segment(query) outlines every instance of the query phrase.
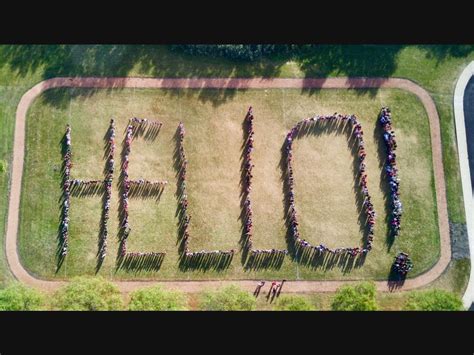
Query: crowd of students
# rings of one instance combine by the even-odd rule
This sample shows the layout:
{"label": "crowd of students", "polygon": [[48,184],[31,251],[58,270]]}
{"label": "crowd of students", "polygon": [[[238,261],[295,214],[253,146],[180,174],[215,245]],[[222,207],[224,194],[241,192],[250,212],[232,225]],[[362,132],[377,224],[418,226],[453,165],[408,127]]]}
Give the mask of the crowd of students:
{"label": "crowd of students", "polygon": [[62,210],[61,217],[62,215],[61,228],[61,241],[60,254],[63,258],[67,255],[68,249],[68,235],[69,220],[70,222],[69,215],[70,202],[71,176],[72,161],[71,158],[71,128],[69,124],[67,124],[66,128],[64,153],[63,162],[64,166],[63,189]]}
{"label": "crowd of students", "polygon": [[103,216],[102,220],[101,237],[99,243],[99,250],[98,255],[100,259],[104,259],[106,255],[107,251],[107,247],[108,225],[110,210],[110,204],[112,192],[112,185],[114,169],[115,140],[115,124],[114,119],[111,119],[109,127],[108,136],[108,155],[106,165],[106,170],[104,183],[105,185],[104,208]]}
{"label": "crowd of students", "polygon": [[252,221],[253,213],[251,204],[250,193],[252,189],[252,170],[254,166],[251,154],[254,148],[254,132],[253,125],[254,115],[253,117],[252,107],[249,107],[245,120],[247,127],[247,137],[244,149],[244,170],[245,180],[243,188],[244,188],[244,195],[245,200],[244,205],[245,213],[244,228],[245,242],[244,247],[252,251],[252,239],[253,223]]}
{"label": "crowd of students", "polygon": [[164,124],[162,122],[154,120],[149,120],[146,118],[141,119],[139,118],[133,117],[135,118],[130,119],[130,124],[134,125],[138,127],[144,128],[149,124],[153,127],[160,127]]}
{"label": "crowd of students", "polygon": [[[361,254],[365,254],[372,249],[376,216],[369,192],[367,186],[367,180],[365,160],[366,156],[363,137],[364,133],[360,124],[354,115],[347,115],[336,114],[328,116],[317,116],[305,119],[297,123],[288,133],[286,139],[287,169],[287,184],[289,192],[289,226],[293,237],[297,247],[305,249],[311,249],[316,253],[322,254],[326,253],[337,254],[347,254],[353,257]],[[364,199],[363,205],[367,217],[368,231],[368,236],[364,247],[331,249],[322,244],[318,246],[313,246],[304,239],[300,238],[300,234],[298,230],[298,221],[295,205],[293,166],[292,164],[293,158],[292,143],[300,131],[319,121],[333,121],[335,120],[348,121],[353,127],[352,134],[357,138],[358,142],[359,170],[359,177],[361,189]]]}
{"label": "crowd of students", "polygon": [[232,257],[235,252],[234,248],[228,251],[218,250],[209,251],[203,250],[196,252],[191,252],[189,248],[189,240],[190,236],[189,231],[189,225],[191,217],[188,212],[188,201],[186,181],[186,177],[188,161],[186,155],[184,147],[185,128],[183,122],[180,122],[178,126],[179,143],[178,147],[179,161],[179,172],[178,176],[179,194],[179,202],[181,213],[182,225],[183,251],[186,258],[194,260],[195,258],[199,258],[203,256],[210,256],[214,255],[217,256]]}
{"label": "crowd of students", "polygon": [[123,155],[122,172],[122,188],[121,205],[122,213],[121,224],[120,228],[122,229],[120,245],[120,254],[123,258],[127,254],[127,250],[126,241],[131,231],[128,219],[129,219],[129,215],[128,210],[129,202],[128,197],[130,189],[130,185],[128,171],[128,167],[129,157],[131,150],[131,144],[133,137],[133,125],[129,124],[126,129],[126,134],[125,138]]}
{"label": "crowd of students", "polygon": [[[362,128],[355,115],[335,115],[317,116],[305,119],[297,123],[289,132],[286,137],[287,180],[289,192],[289,222],[292,235],[297,246],[312,249],[317,253],[347,254],[354,256],[366,253],[371,250],[373,241],[376,214],[368,191],[365,159],[366,155]],[[331,249],[322,244],[314,246],[299,236],[297,215],[295,204],[292,145],[295,138],[301,130],[319,121],[323,121],[339,120],[349,122],[353,128],[352,133],[358,140],[359,174],[360,186],[364,200],[363,205],[367,217],[368,237],[364,248],[341,248]],[[64,158],[63,201],[61,231],[62,238],[61,255],[66,256],[68,249],[68,236],[70,195],[71,187],[93,185],[105,183],[105,191],[104,213],[99,254],[100,258],[106,257],[109,212],[114,168],[115,138],[115,124],[112,118],[109,128],[108,154],[105,180],[91,180],[87,181],[78,179],[71,180],[71,128],[69,123],[66,128]],[[387,158],[385,169],[391,190],[392,214],[390,224],[395,236],[399,235],[402,212],[402,204],[400,200],[398,170],[396,164],[396,146],[395,135],[391,125],[391,113],[389,107],[382,107],[379,121],[384,131],[383,137],[387,151]],[[254,254],[287,254],[287,250],[267,249],[252,249],[253,221],[253,214],[250,196],[252,188],[253,169],[252,154],[254,147],[253,111],[250,106],[245,119],[247,126],[247,138],[244,150],[244,175],[245,179],[244,192],[244,206],[245,210],[244,233],[246,240],[245,247]],[[151,124],[160,128],[163,124],[145,119],[132,118],[127,127],[124,147],[122,204],[123,214],[121,225],[123,230],[121,244],[121,256],[127,255],[126,246],[126,240],[130,232],[128,217],[128,199],[131,186],[153,186],[167,184],[167,181],[150,181],[145,179],[129,180],[128,175],[128,167],[131,143],[133,138],[134,130],[137,126]],[[188,203],[186,182],[187,160],[184,148],[185,127],[181,121],[178,127],[180,168],[179,179],[181,194],[179,202],[183,213],[183,234],[184,252],[186,256],[210,254],[234,254],[235,250],[225,251],[218,250],[210,251],[189,252],[189,223],[191,218],[187,211]],[[397,257],[396,263],[402,271],[407,272],[411,269],[412,265],[410,260],[406,254],[402,253]],[[139,255],[144,253],[133,253]]]}
{"label": "crowd of students", "polygon": [[267,254],[276,254],[287,255],[288,253],[288,251],[287,250],[271,249],[252,249],[251,253],[256,255]]}
{"label": "crowd of students", "polygon": [[413,264],[408,254],[404,253],[405,252],[401,252],[395,257],[395,261],[393,267],[394,269],[399,275],[404,276],[413,268]]}
{"label": "crowd of students", "polygon": [[125,256],[133,258],[134,257],[140,258],[138,257],[160,257],[166,255],[166,252],[129,252],[125,254],[127,255]]}
{"label": "crowd of students", "polygon": [[130,186],[160,186],[165,185],[169,182],[165,181],[152,181],[144,179],[140,179],[136,180],[130,180],[128,181]]}
{"label": "crowd of students", "polygon": [[158,121],[154,121],[146,119],[134,118],[129,121],[126,131],[124,146],[122,169],[122,192],[121,207],[122,211],[121,226],[120,254],[122,258],[126,256],[128,258],[136,256],[136,257],[164,255],[166,253],[147,252],[149,253],[127,253],[127,239],[131,231],[131,228],[129,222],[129,215],[128,211],[130,190],[132,186],[158,186],[166,185],[168,181],[150,181],[145,179],[131,180],[130,181],[128,172],[129,162],[129,158],[131,151],[131,144],[134,134],[138,130],[144,128],[141,126],[151,124],[149,125],[161,127],[162,123]]}
{"label": "crowd of students", "polygon": [[390,226],[394,237],[398,236],[401,228],[401,219],[403,211],[400,199],[399,187],[400,181],[398,174],[398,169],[396,165],[396,154],[395,152],[397,145],[395,138],[395,133],[392,128],[391,121],[391,110],[387,107],[382,107],[379,121],[384,131],[383,138],[386,146],[387,156],[385,167],[386,174],[391,192],[390,194],[391,198],[392,214],[390,222]]}
{"label": "crowd of students", "polygon": [[245,212],[244,229],[245,241],[244,248],[250,251],[250,253],[255,255],[266,254],[287,254],[286,250],[269,249],[265,250],[256,250],[252,249],[253,243],[252,239],[253,231],[253,219],[252,221],[253,214],[250,196],[252,189],[252,170],[254,166],[252,162],[252,153],[254,149],[254,128],[253,123],[254,119],[252,107],[250,106],[245,118],[247,132],[246,133],[246,140],[244,150],[244,174],[245,178],[244,183],[244,206]]}

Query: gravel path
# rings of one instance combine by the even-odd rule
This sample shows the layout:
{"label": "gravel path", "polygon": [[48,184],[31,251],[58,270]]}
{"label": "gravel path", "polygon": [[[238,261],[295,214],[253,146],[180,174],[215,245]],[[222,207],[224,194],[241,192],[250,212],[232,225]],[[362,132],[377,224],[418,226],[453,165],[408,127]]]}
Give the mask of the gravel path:
{"label": "gravel path", "polygon": [[[106,88],[260,88],[309,88],[325,89],[399,88],[415,94],[423,104],[429,118],[439,225],[441,254],[439,260],[430,270],[415,278],[406,280],[402,287],[395,288],[386,281],[376,281],[378,291],[409,290],[429,284],[441,275],[448,265],[451,258],[451,250],[444,173],[443,167],[439,117],[434,102],[426,90],[409,80],[396,78],[338,78],[316,79],[263,79],[259,78],[245,79],[237,79],[204,78],[194,79],[142,78],[89,78],[55,78],[42,81],[24,94],[17,108],[12,167],[12,174],[6,234],[6,255],[9,266],[14,276],[23,283],[47,291],[53,291],[67,282],[64,281],[51,281],[39,279],[28,273],[23,267],[20,261],[17,248],[17,234],[19,222],[19,212],[25,145],[25,124],[28,108],[41,93],[49,89],[63,87]],[[212,288],[232,283],[250,291],[254,290],[256,286],[255,280],[224,281],[115,281],[122,293],[127,293],[137,288],[159,283],[173,289],[178,289],[186,293],[198,292],[206,288]],[[333,292],[342,285],[357,281],[286,281],[285,293]]]}

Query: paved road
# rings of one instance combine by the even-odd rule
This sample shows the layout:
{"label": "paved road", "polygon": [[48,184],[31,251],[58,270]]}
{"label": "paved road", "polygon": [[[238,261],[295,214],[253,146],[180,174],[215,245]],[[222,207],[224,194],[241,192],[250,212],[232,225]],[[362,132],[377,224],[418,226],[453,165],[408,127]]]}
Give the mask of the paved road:
{"label": "paved road", "polygon": [[464,106],[464,117],[465,121],[467,142],[468,154],[469,166],[471,173],[471,185],[474,192],[474,77],[471,77],[466,87],[463,100]]}

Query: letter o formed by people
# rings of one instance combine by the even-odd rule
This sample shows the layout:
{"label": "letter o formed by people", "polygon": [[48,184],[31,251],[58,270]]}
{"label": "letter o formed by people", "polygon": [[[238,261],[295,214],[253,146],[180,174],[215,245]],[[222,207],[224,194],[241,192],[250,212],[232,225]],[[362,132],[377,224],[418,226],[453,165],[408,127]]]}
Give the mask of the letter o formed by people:
{"label": "letter o formed by people", "polygon": [[[285,190],[288,191],[287,200],[287,225],[289,229],[290,236],[293,240],[295,249],[297,255],[309,254],[313,257],[323,256],[325,254],[347,255],[352,258],[359,257],[363,257],[371,250],[373,240],[375,224],[375,211],[369,193],[367,186],[367,180],[365,160],[366,155],[364,143],[362,126],[354,115],[347,115],[336,114],[328,116],[317,116],[304,119],[298,122],[288,133],[285,140],[285,153],[286,155],[284,171],[285,175]],[[363,208],[367,217],[367,225],[368,235],[362,247],[347,248],[329,248],[322,244],[314,246],[301,237],[298,228],[298,217],[295,202],[293,160],[293,142],[297,138],[304,132],[314,127],[319,124],[329,124],[337,121],[351,125],[351,133],[356,139],[358,146],[359,169],[358,176],[359,184],[363,197]]]}

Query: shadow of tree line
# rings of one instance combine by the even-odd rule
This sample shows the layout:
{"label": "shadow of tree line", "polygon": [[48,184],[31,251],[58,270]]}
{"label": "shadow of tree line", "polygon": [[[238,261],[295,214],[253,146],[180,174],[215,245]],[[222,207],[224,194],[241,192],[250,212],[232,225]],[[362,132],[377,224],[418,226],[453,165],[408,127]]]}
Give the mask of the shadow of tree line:
{"label": "shadow of tree line", "polygon": [[[0,47],[0,68],[7,66],[19,76],[24,77],[38,71],[42,72],[42,79],[64,76],[75,76],[123,77],[131,74],[158,77],[208,78],[215,77],[273,77],[280,74],[282,66],[289,61],[294,61],[306,77],[326,78],[329,76],[366,77],[390,77],[397,68],[397,57],[406,45],[310,45],[292,46],[291,50],[284,53],[265,55],[257,60],[244,62],[230,59],[187,54],[178,50],[171,50],[169,46],[143,45],[5,45]],[[433,58],[440,62],[450,57],[465,57],[474,51],[474,45],[419,45],[428,58]],[[201,102],[209,102],[217,106],[233,99],[237,90],[225,89],[214,90],[196,89],[187,91],[187,95],[196,95]],[[46,103],[56,107],[65,107],[69,102],[69,95],[55,95],[53,90],[49,90],[44,93]],[[70,89],[72,97],[87,97],[93,95],[98,89],[77,89]],[[164,90],[171,95],[179,95],[179,90]],[[378,91],[370,91],[358,90],[360,94],[368,93],[372,95]],[[304,90],[310,95],[318,90]]]}

